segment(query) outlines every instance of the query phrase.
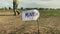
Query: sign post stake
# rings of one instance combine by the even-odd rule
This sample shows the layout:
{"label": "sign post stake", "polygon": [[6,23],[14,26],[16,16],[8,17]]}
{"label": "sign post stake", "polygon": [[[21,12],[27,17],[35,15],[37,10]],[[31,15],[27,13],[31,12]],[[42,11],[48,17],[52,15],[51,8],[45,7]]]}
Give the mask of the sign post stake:
{"label": "sign post stake", "polygon": [[37,27],[38,30],[38,34],[40,34],[39,31],[39,23],[37,19],[37,25],[38,29]]}

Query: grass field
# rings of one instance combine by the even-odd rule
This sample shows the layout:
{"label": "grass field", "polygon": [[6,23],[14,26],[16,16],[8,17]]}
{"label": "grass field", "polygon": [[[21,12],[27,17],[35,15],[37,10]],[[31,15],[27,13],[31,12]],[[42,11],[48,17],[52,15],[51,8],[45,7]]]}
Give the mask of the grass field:
{"label": "grass field", "polygon": [[60,10],[39,10],[40,14],[40,16],[38,20],[39,21],[22,21],[21,16],[22,11],[20,10],[21,11],[20,14],[21,15],[13,16],[13,14],[14,14],[12,10],[0,10],[0,34],[38,34],[38,27],[37,23],[39,23],[39,34],[60,34]]}

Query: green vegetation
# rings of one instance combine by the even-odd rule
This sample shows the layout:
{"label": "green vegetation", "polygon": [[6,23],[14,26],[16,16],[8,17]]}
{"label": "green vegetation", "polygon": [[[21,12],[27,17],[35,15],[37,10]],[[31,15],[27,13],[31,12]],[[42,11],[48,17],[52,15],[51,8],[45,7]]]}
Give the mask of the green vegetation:
{"label": "green vegetation", "polygon": [[53,16],[56,17],[60,17],[60,10],[39,10],[41,14],[41,17],[49,17]]}

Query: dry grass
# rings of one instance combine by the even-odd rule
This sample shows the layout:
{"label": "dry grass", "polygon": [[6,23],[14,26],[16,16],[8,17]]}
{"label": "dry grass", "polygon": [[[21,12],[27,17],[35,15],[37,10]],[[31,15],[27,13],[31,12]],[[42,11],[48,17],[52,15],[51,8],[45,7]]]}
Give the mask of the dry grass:
{"label": "dry grass", "polygon": [[[22,21],[22,19],[21,19],[21,14],[16,16],[13,16],[13,12],[11,10],[6,10],[6,12],[2,10],[0,11],[0,34],[38,34],[38,27],[37,27],[38,25],[37,25],[37,21],[26,21],[24,22],[24,21]],[[39,23],[39,34],[60,34],[60,17],[55,17],[55,16],[52,16],[48,13],[49,15],[47,15],[46,13],[44,14],[44,12],[41,12],[41,16],[39,17],[38,22]],[[45,17],[44,15],[46,15]],[[54,13],[54,14],[56,14]],[[3,12],[2,11],[3,11]],[[53,13],[52,14],[53,14]],[[48,17],[47,16],[48,16]]]}

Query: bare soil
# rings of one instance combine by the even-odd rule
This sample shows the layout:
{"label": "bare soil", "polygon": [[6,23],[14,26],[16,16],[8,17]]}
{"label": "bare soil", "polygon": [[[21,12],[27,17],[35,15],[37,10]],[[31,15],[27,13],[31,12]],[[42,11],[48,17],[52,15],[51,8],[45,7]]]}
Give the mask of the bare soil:
{"label": "bare soil", "polygon": [[[20,12],[20,15],[14,16],[13,17],[13,12],[5,11],[7,12],[0,12],[0,34],[39,34],[37,33],[42,34],[60,34],[60,17],[53,17],[52,16],[50,17],[45,18],[47,17],[39,17],[38,21],[22,21],[21,17],[22,19],[21,14]],[[38,30],[38,22],[39,24],[39,33]]]}

